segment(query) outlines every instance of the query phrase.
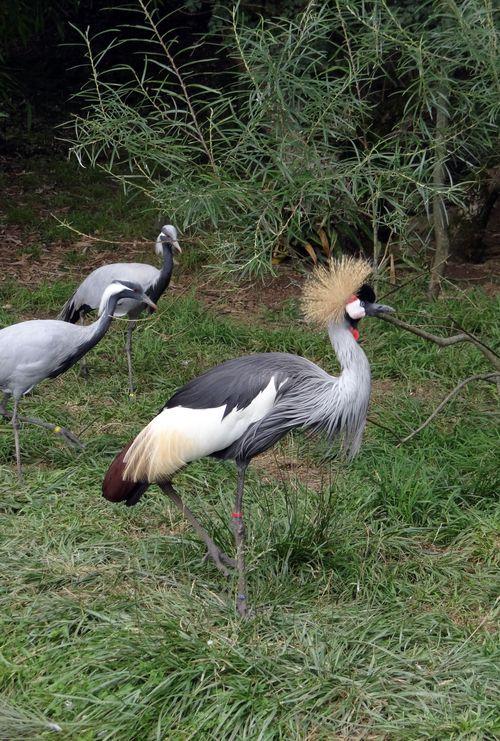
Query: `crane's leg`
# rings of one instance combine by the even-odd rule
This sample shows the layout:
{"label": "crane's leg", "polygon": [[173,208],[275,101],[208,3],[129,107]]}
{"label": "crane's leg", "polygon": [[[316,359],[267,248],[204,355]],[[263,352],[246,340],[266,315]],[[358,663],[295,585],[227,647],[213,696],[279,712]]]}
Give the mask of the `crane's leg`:
{"label": "crane's leg", "polygon": [[230,575],[227,566],[234,568],[237,564],[218,548],[207,532],[199,522],[193,513],[183,502],[181,498],[174,489],[170,482],[165,482],[159,485],[161,488],[180,510],[187,520],[189,521],[193,528],[206,545],[209,557],[212,559],[216,566],[226,577]]}
{"label": "crane's leg", "polygon": [[136,326],[136,321],[129,321],[127,331],[126,338],[125,347],[127,358],[128,369],[129,389],[129,395],[133,397],[134,393],[133,377],[131,352],[132,346],[132,333]]}
{"label": "crane's leg", "polygon": [[[86,356],[84,355],[80,360],[80,373],[83,378],[88,378],[89,374],[89,371],[87,363]],[[79,324],[83,326],[85,324],[84,319],[84,315],[80,314],[79,320]]]}
{"label": "crane's leg", "polygon": [[232,514],[234,535],[236,546],[236,559],[238,574],[237,597],[237,611],[241,617],[246,617],[248,613],[247,604],[247,594],[245,564],[245,528],[242,508],[245,474],[248,463],[244,462],[237,463],[238,471],[238,475],[237,490],[235,504],[235,510]]}
{"label": "crane's leg", "polygon": [[19,429],[18,408],[19,398],[14,397],[14,402],[12,418],[12,425],[14,433],[15,446],[16,458],[16,462],[18,478],[22,480],[21,458],[20,455]]}
{"label": "crane's leg", "polygon": [[[59,435],[67,442],[79,448],[83,449],[84,447],[83,443],[68,429],[45,421],[39,418],[33,417],[29,417],[21,415],[17,415],[17,420],[22,422],[39,426],[54,432],[54,433]],[[9,412],[0,405],[0,414],[8,419],[12,419],[14,425],[14,414]]]}

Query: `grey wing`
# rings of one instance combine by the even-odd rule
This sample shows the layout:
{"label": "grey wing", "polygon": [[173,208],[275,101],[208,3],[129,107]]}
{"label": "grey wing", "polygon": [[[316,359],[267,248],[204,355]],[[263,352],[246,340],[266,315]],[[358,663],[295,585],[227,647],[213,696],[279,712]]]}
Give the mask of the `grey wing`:
{"label": "grey wing", "polygon": [[314,364],[310,363],[302,366],[294,379],[294,383],[287,387],[270,412],[262,419],[251,426],[232,447],[226,456],[242,460],[248,460],[269,448],[288,432],[295,428],[308,429],[324,433],[330,441],[338,435],[343,437],[343,446],[349,457],[353,457],[359,450],[365,425],[369,399],[369,394],[349,390],[338,377],[331,376]]}
{"label": "grey wing", "polygon": [[280,409],[278,404],[268,415],[258,422],[254,423],[233,445],[221,452],[218,456],[227,459],[232,459],[244,461],[248,461],[272,447],[284,436],[299,425],[297,421],[293,415],[284,415]]}
{"label": "grey wing", "polygon": [[[116,263],[99,267],[87,276],[63,307],[58,317],[59,320],[73,323],[77,322],[81,315],[98,308],[104,291],[110,283],[116,280],[124,280],[139,283],[146,292],[157,279],[159,273],[158,269],[151,265],[140,263]],[[119,316],[123,315],[133,308],[137,310],[137,302],[118,302],[118,310],[114,313]]]}
{"label": "grey wing", "polygon": [[275,443],[294,428],[322,430],[331,440],[342,427],[338,378],[332,377],[313,363],[301,364],[292,383],[287,386],[271,411],[261,420],[253,424],[233,446],[228,456],[243,460],[248,460],[272,447]]}
{"label": "grey wing", "polygon": [[201,409],[226,406],[224,416],[228,415],[232,410],[245,408],[266,388],[273,378],[278,398],[292,385],[301,368],[310,362],[303,358],[285,353],[261,353],[241,357],[224,362],[190,381],[173,395],[166,404],[164,408],[179,406]]}

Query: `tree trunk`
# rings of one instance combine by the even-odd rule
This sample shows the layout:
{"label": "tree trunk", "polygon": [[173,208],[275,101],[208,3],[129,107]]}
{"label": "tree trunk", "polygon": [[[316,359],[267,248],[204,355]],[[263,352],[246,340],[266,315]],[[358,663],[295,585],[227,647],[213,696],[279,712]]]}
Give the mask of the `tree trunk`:
{"label": "tree trunk", "polygon": [[448,101],[445,84],[441,83],[438,93],[438,101],[435,107],[436,113],[435,144],[435,162],[433,170],[433,184],[434,188],[433,205],[433,217],[435,252],[430,274],[430,281],[428,291],[429,298],[435,298],[439,295],[441,288],[441,283],[449,253],[449,246],[448,223],[446,208],[441,192],[446,184],[446,173],[445,166],[447,151],[446,140],[448,125]]}

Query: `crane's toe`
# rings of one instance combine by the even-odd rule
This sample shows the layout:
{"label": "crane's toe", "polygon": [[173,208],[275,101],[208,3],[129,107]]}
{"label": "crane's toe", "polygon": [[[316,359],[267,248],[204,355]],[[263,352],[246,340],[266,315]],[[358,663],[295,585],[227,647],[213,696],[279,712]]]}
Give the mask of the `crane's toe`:
{"label": "crane's toe", "polygon": [[54,426],[54,432],[61,435],[64,439],[67,442],[75,447],[80,449],[84,449],[84,445],[69,429],[62,427]]}
{"label": "crane's toe", "polygon": [[237,565],[236,560],[227,556],[224,552],[220,551],[219,556],[221,560],[224,564],[232,569],[236,569]]}

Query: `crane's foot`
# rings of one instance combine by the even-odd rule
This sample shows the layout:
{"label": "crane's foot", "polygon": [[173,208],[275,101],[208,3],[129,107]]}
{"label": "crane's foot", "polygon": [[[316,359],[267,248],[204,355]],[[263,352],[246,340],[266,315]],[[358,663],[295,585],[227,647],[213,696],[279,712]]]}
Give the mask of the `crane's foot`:
{"label": "crane's foot", "polygon": [[246,595],[242,594],[237,594],[237,611],[239,616],[244,619],[250,617],[250,612],[247,604]]}
{"label": "crane's foot", "polygon": [[159,482],[160,487],[180,510],[193,527],[197,534],[203,541],[207,548],[207,552],[204,558],[204,561],[210,558],[214,563],[220,572],[226,577],[230,577],[230,570],[226,567],[235,568],[236,562],[230,558],[218,548],[203,526],[199,522],[193,513],[183,502],[181,498],[174,489],[170,481]]}
{"label": "crane's foot", "polygon": [[[79,449],[83,449],[85,446],[69,429],[47,422],[38,418],[21,415],[18,415],[18,420],[22,422],[35,425],[51,431],[55,434],[60,436],[69,444]],[[13,414],[5,410],[0,410],[0,414],[8,419],[12,419]]]}
{"label": "crane's foot", "polygon": [[69,429],[62,427],[58,426],[54,426],[53,432],[60,435],[67,443],[81,450],[83,450],[85,446]]}

